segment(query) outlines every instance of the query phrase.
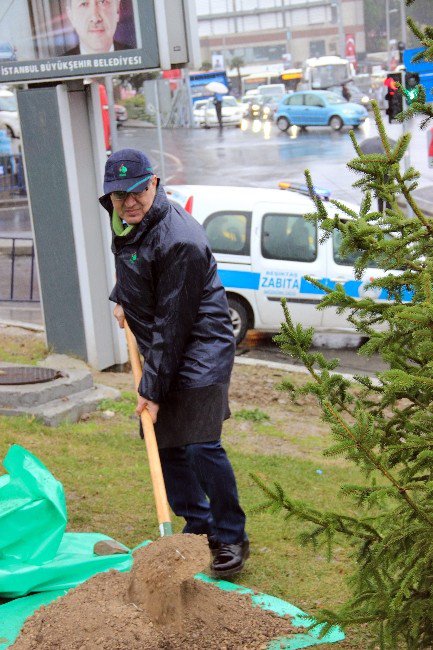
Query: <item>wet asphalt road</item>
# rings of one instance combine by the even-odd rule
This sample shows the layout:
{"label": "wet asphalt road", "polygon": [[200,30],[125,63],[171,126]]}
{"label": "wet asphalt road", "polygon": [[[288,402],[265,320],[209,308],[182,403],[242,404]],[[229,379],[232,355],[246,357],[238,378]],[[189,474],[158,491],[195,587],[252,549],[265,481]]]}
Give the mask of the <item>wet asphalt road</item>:
{"label": "wet asphalt road", "polygon": [[[346,348],[333,348],[331,340],[325,345],[325,341],[321,341],[322,344],[312,348],[312,352],[317,351],[322,353],[326,359],[332,359],[337,358],[339,362],[336,372],[340,372],[344,374],[355,374],[372,376],[377,372],[384,370],[388,367],[377,354],[368,358],[363,356],[358,353],[357,339],[352,339]],[[236,355],[243,358],[264,360],[299,366],[303,365],[298,361],[283,353],[272,340],[273,334],[250,332],[245,341],[240,344],[237,349]]]}
{"label": "wet asphalt road", "polygon": [[[141,149],[147,152],[158,174],[164,178],[166,184],[179,184],[222,185],[276,188],[279,180],[304,181],[304,169],[310,169],[315,185],[331,190],[333,198],[359,202],[361,197],[359,190],[351,188],[356,177],[347,167],[347,162],[355,155],[348,129],[333,133],[329,128],[309,128],[305,131],[298,130],[294,133],[280,133],[274,124],[266,131],[262,129],[254,133],[250,123],[246,129],[225,128],[221,134],[215,129],[165,129],[162,134],[164,155],[160,154],[157,131],[153,128],[133,127],[126,124],[118,132],[118,148],[130,147]],[[356,349],[346,349],[320,348],[326,356],[340,358],[340,372],[372,373],[385,367],[380,359],[365,359],[356,353]],[[20,232],[30,235],[31,227],[28,207],[0,208],[0,235]],[[237,351],[241,356],[291,363],[296,363],[277,349],[270,336],[263,335],[258,342],[245,344]],[[356,132],[359,141],[376,134],[375,126],[370,119]],[[421,171],[425,157],[423,146],[414,149],[418,159],[412,160]],[[401,131],[400,125],[391,125],[386,127],[390,136],[397,137]],[[21,318],[41,322],[41,316],[31,315]]]}

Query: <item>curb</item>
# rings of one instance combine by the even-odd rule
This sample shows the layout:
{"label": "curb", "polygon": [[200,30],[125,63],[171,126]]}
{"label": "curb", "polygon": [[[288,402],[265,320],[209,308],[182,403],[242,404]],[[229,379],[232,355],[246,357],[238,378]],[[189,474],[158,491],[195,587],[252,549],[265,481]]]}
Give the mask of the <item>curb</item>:
{"label": "curb", "polygon": [[12,199],[13,198],[4,199],[0,198],[0,208],[15,207],[25,207],[29,205],[29,201],[27,197],[18,197],[20,198]]}

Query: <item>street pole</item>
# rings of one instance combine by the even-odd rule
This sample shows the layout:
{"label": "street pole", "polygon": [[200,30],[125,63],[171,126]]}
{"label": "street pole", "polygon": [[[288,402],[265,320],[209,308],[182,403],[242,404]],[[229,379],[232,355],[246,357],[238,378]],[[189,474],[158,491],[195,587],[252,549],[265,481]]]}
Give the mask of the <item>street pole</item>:
{"label": "street pole", "polygon": [[163,142],[162,135],[162,129],[160,109],[158,87],[158,79],[153,79],[154,91],[154,102],[156,114],[157,128],[158,143],[160,159],[160,176],[162,184],[164,185],[166,181],[164,154]]}
{"label": "street pole", "polygon": [[339,43],[340,57],[345,59],[345,36],[343,20],[342,11],[342,0],[336,0],[337,19],[339,39]]}
{"label": "street pole", "polygon": [[285,0],[281,0],[281,9],[284,34],[286,48],[286,61],[287,67],[291,67],[292,63],[292,57],[291,44],[289,41],[287,26],[287,16],[285,8]]}
{"label": "street pole", "polygon": [[403,43],[407,46],[407,33],[406,12],[406,5],[405,0],[400,0],[400,7],[401,29],[401,39]]}
{"label": "street pole", "polygon": [[390,68],[390,21],[389,4],[389,0],[386,0],[385,10],[386,14],[385,16],[386,20],[386,30],[387,50],[387,70],[391,69]]}
{"label": "street pole", "polygon": [[114,103],[114,98],[112,76],[107,75],[105,78],[105,85],[107,93],[108,101],[109,112],[110,122],[111,146],[111,150],[113,153],[118,150],[117,126],[117,122],[115,114]]}

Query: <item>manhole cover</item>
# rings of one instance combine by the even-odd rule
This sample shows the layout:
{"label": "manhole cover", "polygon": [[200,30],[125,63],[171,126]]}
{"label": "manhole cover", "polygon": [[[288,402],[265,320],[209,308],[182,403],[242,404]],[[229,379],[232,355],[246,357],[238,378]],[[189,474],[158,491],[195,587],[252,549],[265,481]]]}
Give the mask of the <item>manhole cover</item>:
{"label": "manhole cover", "polygon": [[0,385],[30,384],[46,382],[54,380],[63,376],[60,371],[48,368],[32,367],[0,367]]}

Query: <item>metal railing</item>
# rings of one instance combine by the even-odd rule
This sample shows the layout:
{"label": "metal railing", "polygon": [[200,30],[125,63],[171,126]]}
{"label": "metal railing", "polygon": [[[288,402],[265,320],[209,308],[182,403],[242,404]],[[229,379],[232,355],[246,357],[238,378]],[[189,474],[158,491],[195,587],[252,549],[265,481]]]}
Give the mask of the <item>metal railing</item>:
{"label": "metal railing", "polygon": [[0,154],[0,192],[18,192],[22,194],[26,193],[25,179],[22,158],[22,154]]}
{"label": "metal railing", "polygon": [[35,252],[33,239],[30,237],[1,235],[0,238],[0,301],[7,302],[40,302],[39,285],[35,261]]}

